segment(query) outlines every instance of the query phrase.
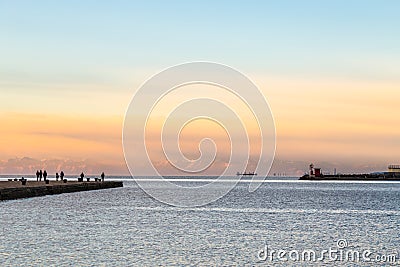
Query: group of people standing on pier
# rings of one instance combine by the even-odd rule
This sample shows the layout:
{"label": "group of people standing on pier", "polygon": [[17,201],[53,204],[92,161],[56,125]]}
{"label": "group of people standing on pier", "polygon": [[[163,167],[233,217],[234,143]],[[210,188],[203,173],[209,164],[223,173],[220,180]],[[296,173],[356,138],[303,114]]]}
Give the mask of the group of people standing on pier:
{"label": "group of people standing on pier", "polygon": [[[46,180],[48,175],[46,170],[42,171],[43,170],[37,170],[36,174],[37,180],[38,181],[42,181],[42,177],[45,182]],[[63,181],[65,175],[63,171],[61,171],[59,175],[58,171],[55,176],[57,182],[60,178],[60,181]],[[104,181],[105,175],[105,174],[103,171],[101,174],[101,181]],[[85,176],[83,172],[82,172],[80,176],[83,181],[84,176]]]}
{"label": "group of people standing on pier", "polygon": [[48,176],[47,172],[45,169],[42,173],[42,170],[39,171],[38,169],[36,172],[37,181],[41,181],[43,177],[44,181],[48,180],[47,179],[47,175]]}

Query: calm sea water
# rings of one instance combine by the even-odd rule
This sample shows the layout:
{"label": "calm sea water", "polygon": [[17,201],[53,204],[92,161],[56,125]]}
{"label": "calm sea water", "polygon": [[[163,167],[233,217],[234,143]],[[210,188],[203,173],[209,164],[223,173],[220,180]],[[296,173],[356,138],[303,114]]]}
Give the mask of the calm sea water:
{"label": "calm sea water", "polygon": [[[1,235],[0,240],[0,266],[184,266],[327,266],[353,265],[362,266],[390,266],[389,260],[377,262],[377,257],[395,255],[397,262],[391,266],[398,266],[400,261],[398,253],[400,241],[400,183],[351,183],[305,182],[290,180],[268,182],[255,192],[248,193],[248,183],[240,183],[227,195],[216,202],[200,208],[177,208],[160,203],[147,195],[132,181],[126,180],[123,188],[67,194],[0,202]],[[322,260],[318,259],[323,250],[339,249],[338,244],[342,251],[371,251],[368,258],[376,262],[365,262],[361,259],[357,262],[334,261],[325,254]],[[299,255],[305,250],[313,250],[318,254],[315,262],[303,260]],[[264,252],[270,253],[273,249],[287,252],[286,257],[264,259]],[[179,181],[186,186],[195,186],[202,182]],[[175,194],[169,188],[159,188],[167,194]],[[153,187],[160,186],[154,181]],[[229,186],[221,182],[220,186]]]}

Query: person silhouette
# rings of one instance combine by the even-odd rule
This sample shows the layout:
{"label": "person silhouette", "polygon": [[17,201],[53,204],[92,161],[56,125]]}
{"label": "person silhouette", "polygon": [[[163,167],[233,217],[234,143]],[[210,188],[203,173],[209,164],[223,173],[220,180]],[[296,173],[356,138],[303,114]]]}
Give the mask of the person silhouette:
{"label": "person silhouette", "polygon": [[56,180],[57,182],[59,178],[59,174],[57,173],[56,173]]}
{"label": "person silhouette", "polygon": [[39,181],[43,180],[42,179],[42,175],[43,176],[42,170],[40,170],[39,173]]}
{"label": "person silhouette", "polygon": [[101,177],[102,182],[104,182],[105,174],[106,173],[102,172]]}
{"label": "person silhouette", "polygon": [[48,180],[47,179],[47,172],[48,171],[44,170],[43,175],[44,181]]}
{"label": "person silhouette", "polygon": [[39,181],[39,171],[37,169],[36,173],[37,181]]}
{"label": "person silhouette", "polygon": [[60,174],[61,181],[65,180],[64,179],[64,173],[62,170]]}
{"label": "person silhouette", "polygon": [[85,176],[83,172],[82,172],[80,176],[81,180],[80,178],[81,182],[83,182],[83,180],[84,176]]}

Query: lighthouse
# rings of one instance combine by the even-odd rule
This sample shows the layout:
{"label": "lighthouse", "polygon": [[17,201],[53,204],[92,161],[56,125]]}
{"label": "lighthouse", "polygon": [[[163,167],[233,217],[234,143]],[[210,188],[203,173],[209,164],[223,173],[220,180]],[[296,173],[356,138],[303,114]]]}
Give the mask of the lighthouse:
{"label": "lighthouse", "polygon": [[314,172],[314,165],[312,162],[309,167],[310,171],[309,172],[309,176],[311,177],[315,177]]}

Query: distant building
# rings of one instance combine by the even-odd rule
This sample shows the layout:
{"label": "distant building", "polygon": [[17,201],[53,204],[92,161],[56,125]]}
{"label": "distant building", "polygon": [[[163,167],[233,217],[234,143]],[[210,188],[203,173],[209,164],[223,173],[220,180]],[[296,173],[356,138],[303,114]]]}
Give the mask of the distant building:
{"label": "distant building", "polygon": [[400,165],[389,165],[388,170],[389,173],[400,173]]}

